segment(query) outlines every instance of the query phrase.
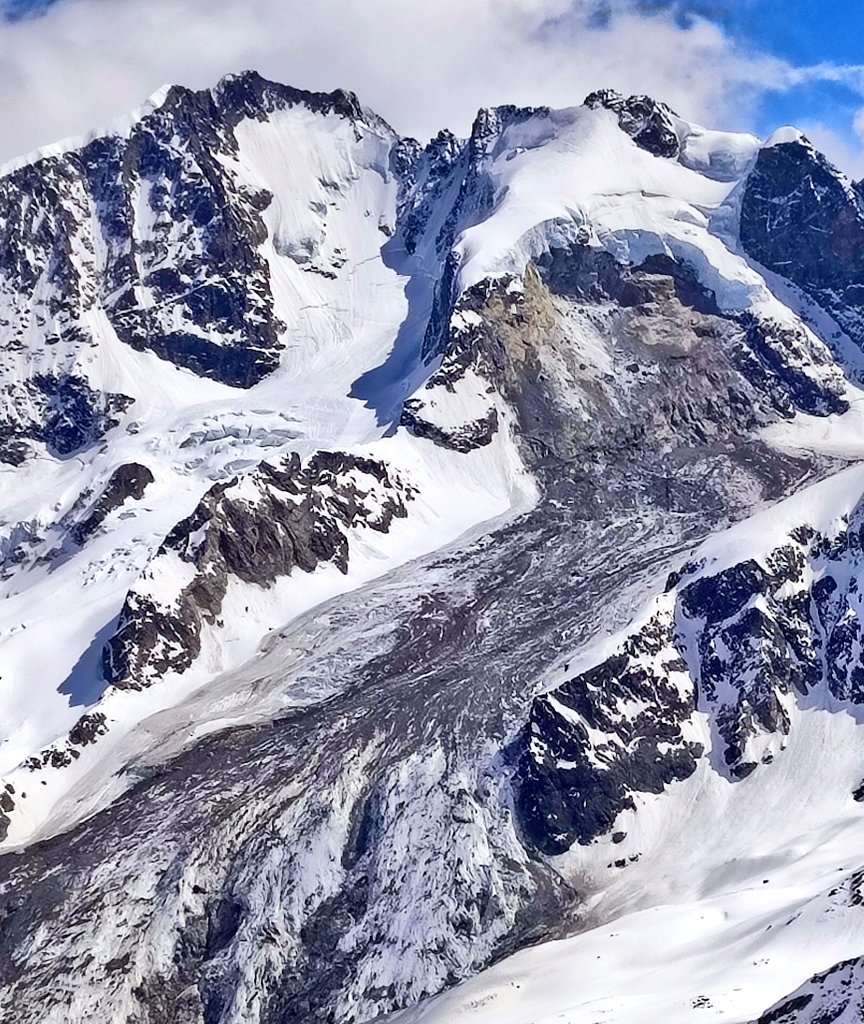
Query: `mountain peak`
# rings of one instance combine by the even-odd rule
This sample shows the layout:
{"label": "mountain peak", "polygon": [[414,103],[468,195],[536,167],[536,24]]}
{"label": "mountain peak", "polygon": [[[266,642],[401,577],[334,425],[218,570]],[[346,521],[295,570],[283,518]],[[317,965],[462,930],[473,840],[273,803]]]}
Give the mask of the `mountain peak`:
{"label": "mountain peak", "polygon": [[266,79],[255,70],[246,70],[239,73],[225,75],[211,92],[218,105],[226,114],[236,117],[251,117],[259,119],[278,109],[301,104],[318,113],[334,113],[350,120],[363,121],[368,115],[353,92],[339,88],[330,92],[316,92],[299,89]]}
{"label": "mountain peak", "polygon": [[648,96],[640,94],[627,97],[613,89],[602,89],[589,94],[583,104],[591,109],[604,108],[616,114],[620,126],[639,146],[658,156],[676,158],[680,152],[680,142],[675,126],[677,115],[667,105]]}
{"label": "mountain peak", "polygon": [[[864,222],[860,199],[813,149],[781,131],[773,144],[688,123],[652,97],[601,90],[565,110],[507,105],[479,110],[468,139],[443,130],[426,146],[395,135],[349,91],[306,92],[242,71],[205,90],[168,85],[121,124],[0,180],[0,1018],[38,1023],[370,1021],[401,1009],[400,1021],[595,1020],[700,1022],[710,1004],[741,1022],[864,942],[862,709],[864,705],[864,468],[863,430]],[[522,948],[553,937],[578,944],[581,961],[558,960],[563,942],[532,950],[530,962],[564,965],[516,984],[510,960],[480,994],[456,985]]]}
{"label": "mountain peak", "polygon": [[812,148],[812,145],[802,131],[793,126],[781,126],[774,131],[764,142],[763,147],[767,149],[780,145],[791,144],[803,144]]}

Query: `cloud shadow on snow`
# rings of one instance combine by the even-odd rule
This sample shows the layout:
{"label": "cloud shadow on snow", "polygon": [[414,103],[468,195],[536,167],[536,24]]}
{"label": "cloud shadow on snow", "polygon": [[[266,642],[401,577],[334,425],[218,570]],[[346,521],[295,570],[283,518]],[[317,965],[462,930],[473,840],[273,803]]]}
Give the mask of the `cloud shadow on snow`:
{"label": "cloud shadow on snow", "polygon": [[422,347],[433,307],[437,276],[423,270],[400,243],[397,247],[393,238],[382,247],[381,256],[385,266],[406,279],[405,294],[408,305],[408,312],[397,333],[392,349],[384,362],[361,375],[352,385],[350,397],[363,401],[366,407],[375,411],[378,424],[394,429],[398,423],[404,401],[418,388],[434,369],[434,364],[422,362]]}

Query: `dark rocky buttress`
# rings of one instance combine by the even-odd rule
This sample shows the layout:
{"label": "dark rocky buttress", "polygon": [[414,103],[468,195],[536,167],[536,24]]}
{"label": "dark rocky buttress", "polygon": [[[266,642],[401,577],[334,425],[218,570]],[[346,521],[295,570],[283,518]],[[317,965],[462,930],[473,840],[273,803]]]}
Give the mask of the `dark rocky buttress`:
{"label": "dark rocky buttress", "polygon": [[740,220],[740,241],[747,254],[769,269],[792,281],[824,307],[859,346],[864,348],[864,200],[860,190],[855,188],[819,153],[805,140],[779,143],[761,150],[743,190]]}
{"label": "dark rocky buttress", "polygon": [[[387,533],[394,518],[405,517],[412,492],[380,462],[338,452],[319,452],[303,464],[295,453],[280,464],[262,463],[251,476],[214,485],[191,515],[174,527],[145,573],[145,582],[128,593],[117,628],[102,653],[105,679],[117,687],[139,689],[170,671],[184,672],[199,656],[203,626],[217,622],[230,580],[266,587],[295,570],[311,573],[321,562],[332,562],[345,574],[350,558],[348,531],[359,527]],[[174,556],[189,567],[192,579],[170,600],[160,600],[149,591],[147,580],[161,575]]]}
{"label": "dark rocky buttress", "polygon": [[[514,744],[517,809],[526,840],[545,854],[562,854],[575,842],[588,843],[599,835],[611,831],[621,810],[634,809],[633,792],[660,794],[669,783],[692,776],[704,748],[686,737],[682,728],[695,710],[694,694],[679,682],[686,665],[674,653],[671,623],[657,615],[638,633],[629,637],[621,651],[533,702],[528,722]],[[659,670],[651,665],[651,657],[665,649],[672,652]],[[635,704],[642,708],[636,715],[628,714],[626,708]]]}
{"label": "dark rocky buttress", "polygon": [[8,404],[22,409],[20,415],[0,418],[0,463],[18,465],[26,460],[33,450],[32,442],[43,443],[49,454],[64,459],[92,445],[119,422],[119,416],[133,401],[126,395],[96,392],[82,377],[72,374],[41,373],[24,382],[14,382],[7,387],[5,396]]}
{"label": "dark rocky buttress", "polygon": [[0,291],[11,296],[10,317],[3,326],[6,350],[18,349],[33,326],[45,333],[45,344],[79,347],[95,344],[87,314],[101,307],[121,341],[206,377],[245,389],[253,385],[278,366],[282,325],[274,313],[267,262],[258,249],[268,234],[261,214],[273,200],[269,192],[240,184],[226,162],[238,152],[234,129],[243,118],[265,120],[272,112],[301,104],[319,112],[356,120],[364,116],[355,97],[345,92],[309,93],[271,83],[251,72],[225,79],[215,90],[194,91],[175,86],[125,134],[104,135],[67,154],[42,158],[0,178]]}
{"label": "dark rocky buttress", "polygon": [[864,1019],[864,962],[858,957],[837,963],[832,967],[813,976],[795,991],[764,1012],[754,1024],[831,1024],[835,1022],[850,1022]]}
{"label": "dark rocky buttress", "polygon": [[860,579],[864,573],[864,515],[859,507],[830,538],[802,525],[761,560],[749,559],[712,573],[690,563],[669,580],[675,595],[640,630],[627,637],[616,652],[533,702],[529,720],[512,747],[517,812],[527,838],[544,853],[555,854],[612,830],[619,812],[634,808],[634,793],[659,793],[670,783],[691,775],[702,747],[686,730],[695,710],[708,714],[714,768],[733,780],[744,778],[782,754],[791,728],[789,705],[801,695],[817,701],[864,703],[864,636],[857,612]]}
{"label": "dark rocky buttress", "polygon": [[635,95],[627,97],[611,89],[602,89],[589,94],[584,101],[585,106],[594,109],[600,107],[610,110],[617,115],[620,128],[642,148],[656,156],[674,158],[679,155],[680,145],[673,121],[674,113],[668,106],[645,95]]}

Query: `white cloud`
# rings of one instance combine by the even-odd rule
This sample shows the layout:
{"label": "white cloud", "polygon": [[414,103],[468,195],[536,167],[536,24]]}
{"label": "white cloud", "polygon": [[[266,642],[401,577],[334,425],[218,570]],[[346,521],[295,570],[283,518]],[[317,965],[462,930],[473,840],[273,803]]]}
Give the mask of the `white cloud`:
{"label": "white cloud", "polygon": [[162,84],[173,81],[198,87],[212,84],[224,73],[252,66],[268,76],[296,86],[317,89],[350,88],[403,132],[426,137],[445,125],[464,132],[478,106],[508,102],[565,105],[579,103],[589,90],[607,85],[657,94],[692,117],[725,117],[730,92],[766,72],[738,59],[722,33],[704,21],[684,30],[665,17],[640,18],[628,13],[615,14],[604,29],[586,27],[587,0],[575,5],[564,0],[443,0],[421,5],[395,0],[252,0],[241,5],[231,0],[61,0],[44,17],[0,25],[0,160],[68,135],[78,134],[133,107]]}
{"label": "white cloud", "polygon": [[842,85],[864,97],[864,65],[839,65],[827,62],[814,65],[801,67],[788,67],[786,78],[788,86],[799,85],[805,85],[817,82],[827,82]]}
{"label": "white cloud", "polygon": [[350,88],[402,132],[425,138],[444,126],[465,133],[477,107],[508,102],[562,106],[580,103],[587,92],[606,85],[629,92],[647,92],[665,100],[684,116],[718,126],[746,128],[764,90],[788,88],[803,73],[828,75],[830,70],[796,69],[766,54],[743,54],[717,26],[698,17],[683,27],[669,14],[639,15],[630,0],[614,0],[604,22],[589,18],[598,0],[441,0],[423,5],[397,0],[163,0],[61,0],[42,17],[0,26],[0,161],[65,136],[79,134],[130,109],[167,81],[201,87],[213,84],[224,73],[252,67],[277,80],[310,89]]}

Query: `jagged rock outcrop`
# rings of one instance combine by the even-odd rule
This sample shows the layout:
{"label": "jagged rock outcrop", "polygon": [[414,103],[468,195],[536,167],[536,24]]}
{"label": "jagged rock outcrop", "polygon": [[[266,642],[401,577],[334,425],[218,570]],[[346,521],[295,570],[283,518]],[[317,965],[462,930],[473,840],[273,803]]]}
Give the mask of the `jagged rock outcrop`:
{"label": "jagged rock outcrop", "polygon": [[864,968],[861,958],[854,958],[842,962],[827,970],[815,975],[792,994],[764,1012],[754,1024],[857,1024],[864,1015],[864,980],[861,975]]}
{"label": "jagged rock outcrop", "polygon": [[688,734],[687,724],[695,709],[695,694],[686,676],[687,666],[675,648],[672,623],[658,614],[638,633],[627,638],[620,652],[533,702],[529,718],[512,751],[520,824],[528,842],[548,856],[565,852],[574,842],[587,843],[611,831],[621,810],[634,808],[633,793],[661,793],[669,783],[692,776],[705,748]]}
{"label": "jagged rock outcrop", "polygon": [[718,571],[691,563],[670,578],[669,589],[646,624],[623,641],[617,652],[534,702],[529,720],[512,750],[519,814],[527,837],[545,853],[561,853],[575,842],[586,843],[612,830],[618,812],[633,807],[633,793],[660,792],[669,782],[692,775],[702,746],[693,716],[697,710],[710,715],[710,743],[718,754],[713,764],[739,780],[784,754],[794,703],[804,695],[822,702],[864,703],[864,636],[857,608],[864,571],[864,518],[860,507],[829,536],[802,525],[759,559],[749,559]]}
{"label": "jagged rock outcrop", "polygon": [[743,190],[740,219],[741,244],[749,255],[765,266],[792,281],[830,313],[857,344],[864,348],[864,199],[838,170],[803,137],[795,141],[783,141],[761,149]]}
{"label": "jagged rock outcrop", "polygon": [[434,240],[434,249],[441,261],[440,274],[435,284],[430,315],[425,328],[421,354],[424,362],[431,364],[446,351],[449,318],[457,297],[460,262],[454,248],[459,231],[467,224],[479,221],[490,214],[496,202],[495,190],[487,174],[489,165],[500,153],[499,149],[507,129],[548,113],[548,108],[504,106],[479,110],[468,140],[458,140],[448,132],[442,132],[423,150],[415,144],[403,142],[397,147],[395,163],[401,178],[399,213],[400,235],[409,254],[414,252],[422,235],[428,233]]}
{"label": "jagged rock outcrop", "polygon": [[263,462],[253,475],[214,486],[190,516],[175,526],[125,602],[116,631],[103,651],[103,672],[108,683],[121,688],[140,688],[170,672],[184,672],[200,654],[202,629],[218,620],[228,585],[234,581],[266,587],[295,570],[311,573],[322,562],[332,562],[345,574],[350,556],[348,531],[367,528],[386,534],[394,518],[405,517],[412,492],[380,462],[338,452],[319,452],[303,464],[295,453],[281,465]]}
{"label": "jagged rock outcrop", "polygon": [[610,88],[593,92],[587,96],[584,102],[589,108],[604,107],[617,115],[620,128],[641,147],[654,155],[662,157],[677,158],[680,152],[680,144],[673,119],[676,115],[668,106],[645,95],[635,95],[626,97]]}
{"label": "jagged rock outcrop", "polygon": [[5,839],[10,821],[8,814],[13,811],[16,805],[14,800],[15,788],[11,783],[6,783],[0,793],[0,840]]}
{"label": "jagged rock outcrop", "polygon": [[[44,768],[61,769],[69,767],[81,756],[81,749],[95,742],[108,731],[106,715],[98,710],[82,715],[70,731],[64,742],[55,745],[27,759],[23,765],[29,772],[37,772]],[[15,800],[10,800],[6,810],[11,812],[16,807]],[[27,796],[23,791],[21,795],[22,800]]]}
{"label": "jagged rock outcrop", "polygon": [[122,507],[128,499],[139,501],[143,498],[146,488],[155,481],[152,472],[148,467],[135,463],[127,463],[118,467],[111,475],[106,485],[95,501],[87,509],[83,517],[77,519],[70,528],[70,535],[76,544],[82,544],[100,527],[111,513]]}
{"label": "jagged rock outcrop", "polygon": [[[705,777],[741,793],[784,753],[801,697],[852,706],[864,696],[858,577],[864,570],[860,514],[836,530],[801,527],[731,564],[692,563],[691,549],[714,532],[838,469],[835,447],[782,449],[765,428],[816,422],[828,434],[849,409],[848,383],[826,344],[776,298],[734,244],[714,235],[707,195],[723,205],[750,145],[693,133],[695,155],[682,154],[689,128],[662,103],[604,92],[567,111],[506,107],[480,111],[468,140],[443,132],[426,147],[397,135],[347,93],[305,94],[244,74],[205,92],[170,89],[126,129],[17,169],[1,181],[2,379],[13,379],[2,414],[10,464],[45,446],[51,470],[64,459],[33,522],[16,508],[3,533],[4,573],[15,586],[75,566],[94,612],[65,679],[109,684],[93,705],[56,715],[66,735],[26,759],[0,794],[0,831],[29,845],[0,863],[0,1011],[25,1024],[127,1020],[150,1024],[362,1024],[441,992],[520,948],[596,924],[611,909],[595,898],[614,863],[642,865],[615,820]],[[348,594],[321,583],[345,573],[357,551],[387,567],[422,551],[425,558]],[[114,377],[136,383],[134,418],[112,392]],[[578,157],[592,139],[603,147],[603,181]],[[647,617],[620,632],[678,565]],[[614,648],[585,655],[599,636],[623,636]],[[571,650],[580,660],[537,692]],[[607,186],[610,152],[627,170]],[[402,528],[433,539],[402,548]],[[221,655],[234,640],[250,645],[233,661]],[[241,638],[251,607],[268,610]]]}
{"label": "jagged rock outcrop", "polygon": [[5,393],[0,404],[0,463],[16,466],[24,462],[33,451],[32,441],[43,444],[50,455],[66,458],[93,444],[119,422],[119,416],[132,401],[129,397],[118,394],[96,392],[82,377],[41,372],[28,381],[12,384]]}

